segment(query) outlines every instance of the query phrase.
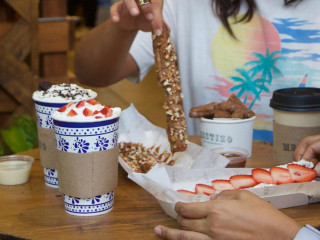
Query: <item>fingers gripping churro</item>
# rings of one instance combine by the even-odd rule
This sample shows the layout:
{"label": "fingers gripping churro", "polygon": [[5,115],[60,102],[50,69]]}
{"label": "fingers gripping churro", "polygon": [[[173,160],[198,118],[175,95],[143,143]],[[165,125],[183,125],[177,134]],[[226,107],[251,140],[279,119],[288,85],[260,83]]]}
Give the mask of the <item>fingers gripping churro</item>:
{"label": "fingers gripping churro", "polygon": [[163,107],[166,111],[167,119],[167,133],[172,153],[184,151],[187,147],[188,142],[187,137],[185,116],[182,104],[182,100],[183,96],[181,92],[180,74],[178,70],[177,62],[177,58],[173,44],[170,38],[170,30],[166,23],[163,22],[163,30],[161,36],[156,36],[154,33],[152,37],[153,41],[153,48],[155,56],[155,61],[158,80],[159,85],[165,90],[165,102]]}

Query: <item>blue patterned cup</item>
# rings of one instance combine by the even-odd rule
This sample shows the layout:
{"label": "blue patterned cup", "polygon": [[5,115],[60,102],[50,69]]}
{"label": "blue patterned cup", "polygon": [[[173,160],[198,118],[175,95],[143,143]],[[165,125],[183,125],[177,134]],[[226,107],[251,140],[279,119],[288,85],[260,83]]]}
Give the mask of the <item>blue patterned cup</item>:
{"label": "blue patterned cup", "polygon": [[85,89],[74,84],[59,84],[57,85],[53,85],[45,91],[41,90],[35,91],[32,96],[35,103],[35,107],[37,119],[39,144],[41,163],[44,168],[44,176],[45,184],[50,187],[58,188],[58,177],[56,155],[57,150],[56,145],[52,115],[53,112],[65,105],[71,102],[76,101],[92,99],[97,97],[97,93],[89,89]]}
{"label": "blue patterned cup", "polygon": [[[82,170],[85,173],[91,171],[86,169],[78,170],[82,167],[80,159],[80,155],[82,156],[85,162],[87,162],[91,160],[88,153],[100,152],[106,150],[112,150],[118,152],[117,145],[120,111],[119,114],[113,117],[93,122],[76,122],[58,121],[53,115],[57,147],[62,152],[72,153],[74,163],[72,171],[72,174],[67,174],[69,178],[73,174],[78,175]],[[104,214],[112,210],[114,199],[114,190],[91,198],[82,198],[68,195],[67,193],[60,188],[61,192],[65,193],[64,197],[65,209],[67,213],[79,216],[92,216]],[[65,186],[66,177],[61,165],[60,162],[66,162],[63,158],[59,160],[59,172],[61,172],[60,179],[60,187]],[[91,182],[91,178],[85,179],[82,174],[80,177],[83,182]],[[117,174],[117,158],[114,163],[116,170],[112,170]],[[97,185],[99,185],[99,178],[98,180]],[[79,154],[79,158],[75,154]],[[84,156],[88,154],[88,158]]]}
{"label": "blue patterned cup", "polygon": [[[40,155],[42,163],[46,161],[47,155],[47,151],[49,156],[53,155],[48,152],[51,148],[55,149],[57,146],[48,146],[47,140],[51,140],[47,137],[50,133],[50,131],[45,131],[45,129],[51,129],[53,134],[52,138],[53,140],[53,144],[55,144],[54,140],[54,136],[53,129],[54,129],[53,120],[51,116],[52,113],[61,107],[68,103],[50,103],[35,101],[35,107],[37,119],[38,131],[39,135],[39,139]],[[44,176],[45,184],[50,187],[54,188],[58,188],[58,176],[56,168],[54,167],[48,168],[44,167]],[[42,132],[44,132],[44,140],[42,137]],[[50,142],[49,145],[53,145]]]}

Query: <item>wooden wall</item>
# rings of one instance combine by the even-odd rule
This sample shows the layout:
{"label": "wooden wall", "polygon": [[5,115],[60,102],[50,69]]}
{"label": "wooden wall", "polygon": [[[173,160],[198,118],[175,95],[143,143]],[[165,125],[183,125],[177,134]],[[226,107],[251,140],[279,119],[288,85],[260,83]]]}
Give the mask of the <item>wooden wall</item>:
{"label": "wooden wall", "polygon": [[67,0],[0,0],[0,52],[1,56],[0,61],[0,127],[5,124],[12,114],[17,113],[28,113],[34,116],[34,104],[31,98],[32,94],[36,89],[40,80],[47,80],[55,83],[70,82],[74,80],[68,70],[68,53],[74,46],[75,24],[76,19],[67,16]]}
{"label": "wooden wall", "polygon": [[1,56],[0,61],[0,123],[4,123],[9,118],[12,113],[19,113],[23,112],[32,113],[33,107],[33,103],[31,97],[31,92],[35,89],[39,67],[38,42],[38,0],[26,0],[22,1],[14,0],[2,0],[0,3],[0,13],[1,17],[0,28],[0,52]]}
{"label": "wooden wall", "polygon": [[40,78],[46,79],[55,83],[65,83],[73,81],[72,73],[69,72],[68,65],[68,52],[74,48],[75,42],[75,29],[77,18],[67,16],[67,0],[41,0],[40,5],[39,32],[39,42],[40,64]]}

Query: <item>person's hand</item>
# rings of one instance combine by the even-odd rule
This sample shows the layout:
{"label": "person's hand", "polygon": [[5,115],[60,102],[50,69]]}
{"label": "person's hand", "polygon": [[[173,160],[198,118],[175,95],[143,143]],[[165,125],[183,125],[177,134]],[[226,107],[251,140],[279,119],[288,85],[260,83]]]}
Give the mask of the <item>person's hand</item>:
{"label": "person's hand", "polygon": [[250,192],[243,190],[230,190],[221,192],[220,194],[212,195],[213,200],[205,202],[185,203],[177,202],[175,209],[178,214],[177,220],[183,230],[173,229],[162,226],[156,226],[155,233],[162,238],[172,240],[184,239],[193,240],[207,240],[211,239],[220,240],[231,239],[244,240],[256,239],[263,240],[284,240],[288,239],[292,240],[296,235],[302,226],[287,216],[267,202]]}
{"label": "person's hand", "polygon": [[155,32],[158,37],[161,33],[162,29],[162,21],[163,17],[162,16],[163,0],[149,0],[150,3],[139,6],[138,2],[134,0],[120,0],[113,4],[110,8],[110,13],[111,19],[114,23],[118,23],[121,28],[125,30],[134,30],[151,31]]}
{"label": "person's hand", "polygon": [[[311,136],[308,136],[302,139],[302,140],[298,145],[294,153],[294,160],[297,161],[303,159],[307,161],[310,161],[316,158],[320,155],[320,135],[315,135]],[[315,167],[314,169],[317,171],[318,175],[320,174],[320,163],[318,163]]]}

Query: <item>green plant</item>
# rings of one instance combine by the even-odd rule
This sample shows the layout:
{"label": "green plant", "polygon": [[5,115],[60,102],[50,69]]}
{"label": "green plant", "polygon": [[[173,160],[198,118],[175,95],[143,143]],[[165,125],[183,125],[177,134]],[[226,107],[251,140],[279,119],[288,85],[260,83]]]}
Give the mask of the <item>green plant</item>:
{"label": "green plant", "polygon": [[25,114],[19,115],[13,115],[11,121],[11,122],[7,128],[1,129],[1,135],[2,139],[0,142],[0,155],[25,151],[36,147],[38,143],[37,127],[36,123],[30,116]]}

